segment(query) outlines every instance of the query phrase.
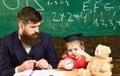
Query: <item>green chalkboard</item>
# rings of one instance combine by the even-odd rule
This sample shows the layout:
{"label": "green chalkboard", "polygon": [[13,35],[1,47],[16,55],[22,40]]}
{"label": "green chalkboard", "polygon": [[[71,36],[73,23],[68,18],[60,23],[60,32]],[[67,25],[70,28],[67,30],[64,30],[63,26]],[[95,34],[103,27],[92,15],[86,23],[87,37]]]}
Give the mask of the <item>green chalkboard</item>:
{"label": "green chalkboard", "polygon": [[17,13],[22,7],[27,6],[32,6],[42,14],[43,20],[42,24],[40,26],[40,31],[45,32],[50,34],[54,37],[63,37],[70,34],[82,33],[86,36],[120,36],[120,0],[0,0],[0,37],[6,36],[8,34],[16,30],[17,30],[18,26],[17,25],[16,15]]}

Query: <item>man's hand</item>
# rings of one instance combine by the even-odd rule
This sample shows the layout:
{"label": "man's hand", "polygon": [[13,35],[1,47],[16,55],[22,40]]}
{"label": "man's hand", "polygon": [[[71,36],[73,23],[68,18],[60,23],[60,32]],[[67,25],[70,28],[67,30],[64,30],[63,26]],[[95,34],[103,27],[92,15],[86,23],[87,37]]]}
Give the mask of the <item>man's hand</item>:
{"label": "man's hand", "polygon": [[18,65],[18,70],[17,68],[18,72],[20,72],[30,69],[32,70],[34,67],[35,62],[36,64],[36,60],[28,60],[24,62],[19,66]]}
{"label": "man's hand", "polygon": [[43,59],[42,59],[38,61],[37,60],[35,67],[37,67],[39,69],[50,69],[52,67],[48,64],[47,60]]}

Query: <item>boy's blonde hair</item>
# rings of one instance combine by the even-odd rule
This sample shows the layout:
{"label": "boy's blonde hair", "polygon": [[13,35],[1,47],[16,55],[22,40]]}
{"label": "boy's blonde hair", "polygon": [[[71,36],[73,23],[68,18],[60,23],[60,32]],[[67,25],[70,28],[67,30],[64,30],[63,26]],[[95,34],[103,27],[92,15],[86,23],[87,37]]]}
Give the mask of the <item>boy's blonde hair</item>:
{"label": "boy's blonde hair", "polygon": [[73,44],[79,45],[79,46],[83,51],[85,49],[84,42],[79,40],[74,40],[69,42],[68,43],[67,41],[66,46]]}

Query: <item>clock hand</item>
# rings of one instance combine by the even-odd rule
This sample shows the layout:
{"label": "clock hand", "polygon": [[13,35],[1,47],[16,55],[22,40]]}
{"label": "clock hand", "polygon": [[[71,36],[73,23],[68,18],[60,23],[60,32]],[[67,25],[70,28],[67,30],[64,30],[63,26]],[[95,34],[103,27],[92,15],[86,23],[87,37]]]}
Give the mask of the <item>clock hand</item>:
{"label": "clock hand", "polygon": [[71,61],[68,63],[66,64],[68,65],[73,62]]}

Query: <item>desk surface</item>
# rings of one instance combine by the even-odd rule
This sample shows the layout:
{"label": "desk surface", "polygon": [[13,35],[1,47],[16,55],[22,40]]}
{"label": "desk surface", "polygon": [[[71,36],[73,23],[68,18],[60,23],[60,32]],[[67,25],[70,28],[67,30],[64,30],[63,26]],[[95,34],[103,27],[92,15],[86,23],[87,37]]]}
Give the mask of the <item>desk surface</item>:
{"label": "desk surface", "polygon": [[53,69],[57,71],[61,71],[65,72],[64,76],[79,76],[78,71],[78,69],[72,70],[73,71],[68,71],[61,69]]}

